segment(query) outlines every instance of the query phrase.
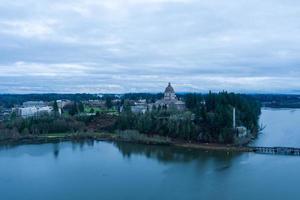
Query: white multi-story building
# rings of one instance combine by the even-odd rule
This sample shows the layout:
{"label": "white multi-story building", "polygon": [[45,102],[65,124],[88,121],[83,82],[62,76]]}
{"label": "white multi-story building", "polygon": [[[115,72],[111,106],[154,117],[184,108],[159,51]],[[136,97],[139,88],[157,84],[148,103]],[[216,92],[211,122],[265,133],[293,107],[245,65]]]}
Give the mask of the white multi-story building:
{"label": "white multi-story building", "polygon": [[46,103],[42,101],[27,101],[29,102],[24,102],[22,107],[15,108],[13,111],[16,112],[17,115],[22,117],[25,118],[35,116],[37,116],[41,114],[46,113],[51,114],[49,113],[53,112],[53,106],[48,106],[47,103]]}
{"label": "white multi-story building", "polygon": [[48,113],[49,114],[53,111],[53,107],[49,106],[45,106],[41,107],[31,106],[33,107],[27,107],[17,108],[16,110],[18,115],[24,118],[30,117],[37,116],[44,113]]}
{"label": "white multi-story building", "polygon": [[149,107],[146,101],[147,100],[138,100],[138,102],[135,102],[133,107],[132,105],[131,107],[131,111],[134,113],[145,113]]}

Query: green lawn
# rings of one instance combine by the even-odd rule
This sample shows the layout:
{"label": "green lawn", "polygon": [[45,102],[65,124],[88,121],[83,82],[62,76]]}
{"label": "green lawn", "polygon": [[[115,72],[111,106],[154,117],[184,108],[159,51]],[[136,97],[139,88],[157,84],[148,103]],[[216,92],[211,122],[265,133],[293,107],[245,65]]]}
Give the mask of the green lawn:
{"label": "green lawn", "polygon": [[110,109],[103,109],[98,107],[94,107],[86,106],[84,108],[84,112],[86,113],[90,113],[91,109],[94,109],[94,113],[98,112],[103,113],[107,113],[118,114],[117,110],[113,109],[114,108]]}
{"label": "green lawn", "polygon": [[84,108],[84,112],[86,113],[90,113],[91,109],[94,109],[94,113],[99,112],[100,112],[100,113],[104,111],[104,110],[98,107],[94,107],[86,106]]}
{"label": "green lawn", "polygon": [[38,136],[40,137],[55,138],[64,137],[70,135],[72,135],[72,133],[52,133],[50,134],[45,134]]}
{"label": "green lawn", "polygon": [[81,136],[79,135],[85,136],[83,135],[99,136],[99,137],[104,136],[110,135],[111,136],[115,134],[109,133],[93,132],[89,133],[89,132],[84,133],[84,132],[82,133],[52,133],[39,135],[39,137],[46,138],[44,137],[49,138],[60,138],[68,136],[77,135]]}

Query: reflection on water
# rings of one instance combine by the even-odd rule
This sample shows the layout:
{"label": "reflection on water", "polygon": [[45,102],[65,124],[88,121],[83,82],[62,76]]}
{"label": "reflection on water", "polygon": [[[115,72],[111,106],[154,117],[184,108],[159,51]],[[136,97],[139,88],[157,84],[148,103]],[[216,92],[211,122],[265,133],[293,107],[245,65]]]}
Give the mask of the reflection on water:
{"label": "reflection on water", "polygon": [[[77,141],[71,141],[70,144],[71,142],[73,152],[77,151],[79,149],[81,151],[83,151],[85,147],[93,147],[95,142],[94,140],[79,140]],[[53,144],[53,154],[56,159],[59,155],[60,147],[60,143],[57,143]]]}
{"label": "reflection on water", "polygon": [[[286,193],[285,200],[300,195],[297,189],[297,184],[300,177],[297,166],[300,166],[300,161],[297,157],[260,155],[248,153],[234,154],[223,152],[210,152],[165,146],[142,145],[119,142],[112,143],[88,141],[84,142],[68,142],[53,144],[25,145],[0,150],[0,187],[2,199],[68,199],[72,200],[87,199],[139,199],[170,199],[174,200],[189,199],[223,199],[228,200],[249,199],[282,199],[281,193]],[[12,190],[17,190],[17,193],[11,193]],[[287,182],[290,186],[286,187]]]}
{"label": "reflection on water", "polygon": [[[13,150],[15,154],[27,154],[33,156],[42,156],[48,154],[50,150],[53,154],[54,158],[58,158],[61,150],[61,148],[66,148],[64,144],[65,144],[65,142],[59,143],[61,142],[57,142],[55,143],[48,144],[50,143],[43,144],[29,144],[21,145],[17,144],[11,145],[1,145],[0,147],[0,151]],[[71,148],[73,152],[79,151],[83,151],[86,147],[93,147],[95,142],[94,140],[79,140],[81,141],[77,141],[67,142],[71,144]],[[42,148],[37,151],[31,151],[37,147],[38,147],[42,145],[49,147],[47,148]]]}
{"label": "reflection on water", "polygon": [[229,152],[207,151],[203,151],[199,150],[182,148],[169,146],[146,145],[126,143],[122,142],[116,142],[112,144],[114,144],[119,150],[125,159],[129,159],[133,156],[143,156],[150,159],[154,159],[164,164],[173,163],[188,163],[194,161],[196,161],[202,165],[207,162],[211,162],[212,161],[219,164],[222,163],[221,169],[226,169],[230,167],[232,160],[240,154],[236,153]]}
{"label": "reflection on water", "polygon": [[59,155],[59,143],[54,143],[53,146],[53,154],[56,159]]}
{"label": "reflection on water", "polygon": [[[300,192],[298,188],[300,177],[299,171],[300,157],[290,156],[276,156],[242,153],[210,152],[166,146],[143,145],[118,142],[96,142],[87,140],[79,142],[67,142],[51,144],[29,145],[22,145],[11,147],[1,147],[0,152],[0,198],[6,200],[15,199],[30,200],[34,199],[53,200],[80,200],[84,199],[95,200],[121,200],[125,199],[136,200],[150,200],[155,199],[178,200],[187,199],[191,200],[206,199],[238,200],[267,199],[277,200],[286,199],[298,199]],[[276,111],[270,110],[263,110],[262,121],[268,126],[257,142],[262,145],[275,144],[280,140],[285,144],[291,144],[300,138],[296,131],[300,123],[296,124],[299,114],[298,110],[292,112],[285,110]],[[287,139],[281,139],[290,137],[294,138],[292,142]],[[283,121],[286,117],[290,122]],[[283,133],[282,130],[290,130]],[[292,133],[291,137],[286,133]]]}

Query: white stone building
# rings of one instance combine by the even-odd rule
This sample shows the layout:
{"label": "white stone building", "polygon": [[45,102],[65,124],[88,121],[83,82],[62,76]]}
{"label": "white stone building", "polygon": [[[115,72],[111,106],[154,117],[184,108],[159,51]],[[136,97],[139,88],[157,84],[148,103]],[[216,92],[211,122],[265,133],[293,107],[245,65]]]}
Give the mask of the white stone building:
{"label": "white stone building", "polygon": [[185,103],[182,101],[178,100],[178,98],[176,96],[174,88],[171,85],[171,83],[169,83],[164,92],[164,98],[155,102],[154,105],[157,107],[161,106],[166,106],[167,108],[180,110],[184,110],[185,108]]}
{"label": "white stone building", "polygon": [[18,116],[20,116],[24,118],[36,116],[40,115],[44,113],[46,113],[51,114],[49,113],[53,112],[53,107],[49,106],[45,106],[41,107],[32,106],[30,107],[26,107],[16,108],[15,110]]}
{"label": "white stone building", "polygon": [[28,102],[24,102],[22,107],[18,107],[12,110],[14,111],[12,112],[16,112],[17,115],[22,117],[24,118],[36,116],[40,115],[44,113],[48,113],[49,115],[52,111],[53,113],[53,106],[48,106],[46,102],[40,101],[26,101]]}

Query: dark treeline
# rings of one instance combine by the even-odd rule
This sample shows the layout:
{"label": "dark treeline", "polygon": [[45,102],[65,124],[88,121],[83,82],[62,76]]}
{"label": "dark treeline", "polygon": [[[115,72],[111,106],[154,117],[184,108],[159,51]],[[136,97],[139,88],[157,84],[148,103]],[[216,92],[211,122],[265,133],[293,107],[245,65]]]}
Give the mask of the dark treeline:
{"label": "dark treeline", "polygon": [[116,120],[116,116],[101,113],[97,113],[96,115],[92,116],[80,115],[80,114],[72,116],[70,115],[66,116],[64,115],[60,116],[55,114],[50,115],[48,114],[44,114],[39,116],[24,118],[15,118],[11,120],[3,122],[0,122],[0,139],[18,137],[24,135],[39,135],[43,134],[60,133],[90,132],[113,131]]}
{"label": "dark treeline", "polygon": [[[12,115],[10,120],[0,122],[0,137],[6,137],[33,134],[35,135],[53,133],[110,131],[111,132],[119,130],[134,130],[151,136],[156,135],[191,141],[226,143],[233,143],[235,139],[235,135],[232,122],[233,114],[233,108],[236,108],[236,122],[237,126],[244,126],[255,136],[259,129],[260,104],[253,97],[225,92],[220,93],[198,94],[183,94],[179,96],[186,104],[186,111],[180,111],[168,108],[165,106],[154,107],[143,113],[132,113],[130,105],[132,100],[145,99],[150,103],[162,97],[162,94],[126,94],[121,97],[122,101],[118,101],[118,105],[123,107],[122,112],[113,111],[110,109],[113,105],[112,100],[117,97],[110,95],[101,98],[106,100],[107,111],[93,115],[87,115],[83,105],[80,100],[90,98],[82,94],[78,95],[81,97],[72,96],[74,103],[65,107],[62,115],[59,115],[54,101],[54,113],[38,116],[26,118],[17,117]],[[55,100],[54,96],[49,97],[46,96],[37,100]],[[57,98],[66,98],[66,96],[59,96],[58,94]],[[93,99],[96,96],[92,95]]]}
{"label": "dark treeline", "polygon": [[144,99],[148,101],[149,103],[153,102],[152,103],[159,99],[163,98],[163,93],[127,93],[122,96],[122,99],[127,100],[125,99],[130,100],[135,100]]}
{"label": "dark treeline", "polygon": [[[168,147],[160,148],[156,146],[150,145],[148,146],[121,142],[113,143],[120,151],[124,157],[138,156],[142,155],[150,159],[155,159],[166,164],[176,162],[174,163],[183,162],[189,163],[189,162],[197,160],[201,166],[205,163],[211,162],[211,158],[208,159],[207,155],[212,155],[212,158],[223,163],[227,163],[229,166],[235,155],[233,154],[229,154],[226,156],[224,156],[224,152],[213,151],[207,152],[201,151],[187,150],[183,148],[178,148]],[[205,153],[205,156],[201,155]]]}
{"label": "dark treeline", "polygon": [[231,93],[223,92],[218,94],[210,93],[205,95],[197,94],[188,94],[184,95],[185,103],[186,101],[187,111],[183,112],[168,109],[165,107],[159,107],[147,112],[144,114],[133,114],[128,106],[124,105],[124,111],[120,115],[117,122],[117,128],[123,130],[130,129],[137,130],[142,133],[146,134],[155,135],[155,134],[180,139],[207,142],[230,143],[234,142],[234,134],[232,118],[233,118],[232,111],[235,106],[236,110],[237,126],[245,126],[254,135],[258,132],[259,128],[258,120],[261,112],[260,109],[260,104],[248,96],[238,95]]}
{"label": "dark treeline", "polygon": [[12,107],[15,105],[19,105],[27,101],[47,101],[45,102],[52,101],[62,99],[67,99],[73,101],[77,101],[92,100],[99,99],[98,95],[92,94],[55,94],[50,93],[48,94],[0,94],[0,106],[7,107]]}
{"label": "dark treeline", "polygon": [[253,98],[262,103],[262,106],[266,107],[277,108],[300,108],[300,95],[296,95],[278,94],[256,94],[251,96],[253,97]]}
{"label": "dark treeline", "polygon": [[[112,99],[116,98],[114,94],[105,94],[101,97],[94,94],[84,94],[86,93],[78,94],[60,94],[50,93],[48,94],[0,94],[0,106],[9,108],[15,105],[19,105],[27,101],[52,101],[60,99],[67,99],[73,101],[98,100],[97,99],[107,100],[107,98]],[[252,94],[248,96],[250,96],[257,101],[259,101],[263,106],[268,107],[273,107],[278,108],[282,107],[295,108],[300,108],[300,95],[276,94]],[[163,93],[129,93],[122,95],[118,95],[123,100],[127,99],[134,100],[145,99],[149,102],[153,102],[163,97]],[[176,95],[180,98],[185,98],[188,94],[181,93]],[[202,94],[196,94],[200,96]]]}

